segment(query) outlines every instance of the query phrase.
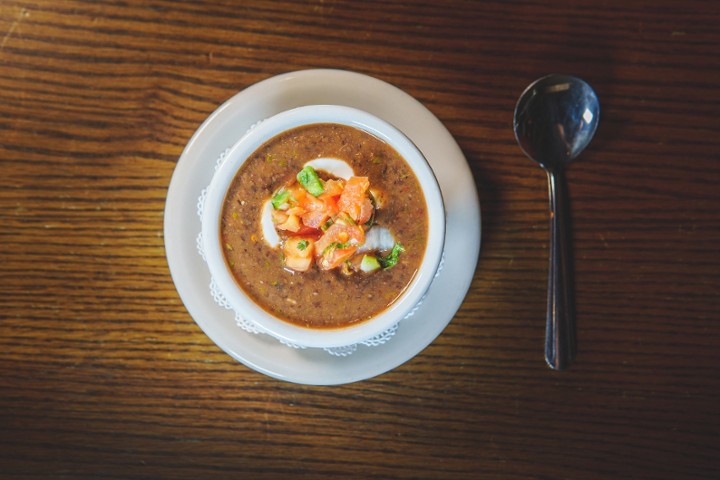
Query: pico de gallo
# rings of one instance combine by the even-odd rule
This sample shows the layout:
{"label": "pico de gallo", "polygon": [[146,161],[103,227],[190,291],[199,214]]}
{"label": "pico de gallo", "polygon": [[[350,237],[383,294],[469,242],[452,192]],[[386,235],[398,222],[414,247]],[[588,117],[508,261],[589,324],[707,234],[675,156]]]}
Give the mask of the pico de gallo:
{"label": "pico de gallo", "polygon": [[308,165],[298,172],[294,180],[275,191],[271,198],[273,223],[280,236],[282,256],[285,268],[297,272],[305,272],[315,267],[321,271],[337,270],[346,275],[358,273],[367,274],[394,267],[405,248],[399,243],[394,243],[392,248],[384,250],[364,248],[367,232],[374,227],[375,210],[380,207],[371,192],[369,177],[352,176],[347,179],[337,178],[322,178],[314,168]]}

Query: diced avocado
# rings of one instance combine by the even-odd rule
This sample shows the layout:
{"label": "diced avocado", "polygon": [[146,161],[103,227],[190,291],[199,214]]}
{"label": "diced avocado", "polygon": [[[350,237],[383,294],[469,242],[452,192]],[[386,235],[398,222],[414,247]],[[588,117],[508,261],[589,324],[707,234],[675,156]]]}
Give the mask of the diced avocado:
{"label": "diced avocado", "polygon": [[375,256],[368,255],[364,255],[361,261],[360,270],[365,273],[369,273],[381,268],[381,266],[378,260]]}
{"label": "diced avocado", "polygon": [[290,192],[286,190],[282,189],[273,195],[271,201],[272,205],[276,210],[285,208],[287,210],[287,204],[289,200],[290,196]]}
{"label": "diced avocado", "polygon": [[298,181],[310,194],[316,197],[324,192],[324,188],[322,182],[314,169],[308,165],[299,172],[296,177]]}

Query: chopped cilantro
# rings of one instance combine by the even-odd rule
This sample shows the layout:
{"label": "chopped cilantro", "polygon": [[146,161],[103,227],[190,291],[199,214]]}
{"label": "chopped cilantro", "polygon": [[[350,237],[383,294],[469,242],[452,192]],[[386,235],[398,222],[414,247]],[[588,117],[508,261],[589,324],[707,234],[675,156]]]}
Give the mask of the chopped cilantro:
{"label": "chopped cilantro", "polygon": [[405,248],[399,243],[395,243],[390,253],[383,257],[378,258],[379,263],[384,269],[388,269],[396,265],[399,259],[401,253],[405,252]]}
{"label": "chopped cilantro", "polygon": [[303,239],[297,242],[297,249],[301,251],[303,251],[308,247],[309,243],[307,240]]}

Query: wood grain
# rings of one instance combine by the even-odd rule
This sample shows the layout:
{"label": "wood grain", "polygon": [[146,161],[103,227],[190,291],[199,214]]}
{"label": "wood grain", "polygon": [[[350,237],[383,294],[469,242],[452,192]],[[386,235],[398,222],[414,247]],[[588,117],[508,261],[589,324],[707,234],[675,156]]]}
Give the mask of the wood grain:
{"label": "wood grain", "polygon": [[[712,1],[499,2],[275,1],[5,1],[0,11],[0,478],[149,478],[617,479],[622,478],[683,479],[720,478],[720,181],[718,119],[720,108],[720,5]],[[163,244],[163,209],[170,177],[184,145],[206,116],[237,91],[273,75],[306,68],[339,68],[365,73],[399,86],[427,106],[456,137],[476,177],[483,214],[482,248],[474,280],[460,311],[434,343],[409,363],[374,379],[338,387],[312,387],[274,381],[242,366],[218,349],[195,324],[178,297],[168,271]],[[542,359],[548,238],[546,182],[543,172],[522,155],[510,130],[515,100],[529,82],[549,72],[575,73],[593,84],[602,102],[601,125],[593,144],[568,171],[573,214],[579,347],[578,363],[562,374],[548,370]]]}

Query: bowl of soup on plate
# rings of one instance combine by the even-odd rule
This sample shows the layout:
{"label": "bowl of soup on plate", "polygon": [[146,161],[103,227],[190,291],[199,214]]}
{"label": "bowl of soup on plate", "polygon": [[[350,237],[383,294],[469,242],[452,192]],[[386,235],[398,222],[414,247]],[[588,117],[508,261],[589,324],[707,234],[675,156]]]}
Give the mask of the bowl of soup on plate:
{"label": "bowl of soup on plate", "polygon": [[378,117],[348,106],[313,105],[286,111],[266,119],[246,133],[228,152],[209,185],[202,215],[203,246],[210,272],[219,290],[233,309],[264,332],[292,345],[322,348],[340,347],[363,342],[394,327],[419,306],[441,263],[445,230],[445,215],[441,192],[433,171],[419,149],[402,132]]}

